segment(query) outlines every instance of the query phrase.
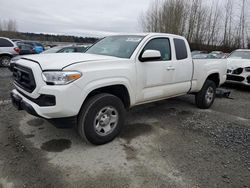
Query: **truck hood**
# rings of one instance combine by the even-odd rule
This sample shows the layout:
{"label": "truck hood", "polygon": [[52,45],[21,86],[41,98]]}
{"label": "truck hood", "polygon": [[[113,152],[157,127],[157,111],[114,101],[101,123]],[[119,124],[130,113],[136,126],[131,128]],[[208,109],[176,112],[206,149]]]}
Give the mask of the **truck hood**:
{"label": "truck hood", "polygon": [[233,70],[234,69],[241,68],[250,67],[250,60],[246,59],[237,59],[230,58],[226,59],[228,60],[228,68]]}
{"label": "truck hood", "polygon": [[93,54],[77,53],[55,53],[53,54],[46,54],[32,55],[24,56],[20,59],[24,59],[37,62],[43,70],[61,70],[68,66],[69,66],[76,63],[83,63],[85,62],[110,60],[119,59],[119,58],[109,56],[97,55]]}

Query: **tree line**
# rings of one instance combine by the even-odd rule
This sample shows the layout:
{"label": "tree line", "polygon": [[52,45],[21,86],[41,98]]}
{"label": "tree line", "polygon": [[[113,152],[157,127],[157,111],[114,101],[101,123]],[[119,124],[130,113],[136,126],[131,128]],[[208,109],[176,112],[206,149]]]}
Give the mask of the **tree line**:
{"label": "tree line", "polygon": [[86,37],[82,37],[63,35],[57,35],[47,34],[39,33],[41,34],[31,33],[18,32],[6,31],[0,31],[0,35],[1,37],[5,37],[13,39],[18,39],[34,41],[38,41],[55,42],[60,42],[79,43],[94,43],[98,40],[99,40],[98,38]]}
{"label": "tree line", "polygon": [[140,17],[140,24],[144,32],[159,32],[176,34],[185,36],[193,49],[200,49],[207,50],[218,49],[226,51],[230,51],[233,49],[250,47],[250,35],[248,27],[249,18],[248,11],[249,4],[247,0],[241,0],[237,1],[231,0],[213,0],[209,1],[205,0],[192,0],[188,1],[184,0],[155,0],[151,5],[147,11],[142,13]]}
{"label": "tree line", "polygon": [[18,32],[17,23],[15,20],[10,20],[0,20],[0,35],[1,37],[5,37],[13,39],[18,39],[36,41],[41,41],[58,42],[62,42],[81,43],[93,43],[97,41],[98,39],[99,38],[89,37],[83,37],[64,35],[58,35],[46,34],[40,33],[40,34],[24,32]]}
{"label": "tree line", "polygon": [[17,30],[17,24],[16,20],[10,19],[8,20],[0,20],[0,31],[9,31],[16,32]]}

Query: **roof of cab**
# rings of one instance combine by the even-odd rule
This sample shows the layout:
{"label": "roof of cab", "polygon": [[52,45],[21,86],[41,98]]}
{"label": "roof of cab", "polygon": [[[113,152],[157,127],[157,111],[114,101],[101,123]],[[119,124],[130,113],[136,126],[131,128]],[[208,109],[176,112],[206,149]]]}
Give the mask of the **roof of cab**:
{"label": "roof of cab", "polygon": [[108,35],[110,36],[125,35],[140,36],[145,36],[143,37],[150,36],[148,37],[153,36],[168,36],[180,38],[185,38],[185,37],[173,34],[163,33],[157,33],[151,32],[153,33],[119,33]]}

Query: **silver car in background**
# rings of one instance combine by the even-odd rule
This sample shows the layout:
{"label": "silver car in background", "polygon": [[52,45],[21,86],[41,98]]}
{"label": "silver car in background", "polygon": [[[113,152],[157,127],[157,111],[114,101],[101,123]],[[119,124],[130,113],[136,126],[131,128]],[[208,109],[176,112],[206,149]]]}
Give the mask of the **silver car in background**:
{"label": "silver car in background", "polygon": [[20,50],[16,44],[14,42],[7,38],[1,37],[0,38],[0,66],[9,66],[11,58],[13,58],[15,56],[19,55]]}

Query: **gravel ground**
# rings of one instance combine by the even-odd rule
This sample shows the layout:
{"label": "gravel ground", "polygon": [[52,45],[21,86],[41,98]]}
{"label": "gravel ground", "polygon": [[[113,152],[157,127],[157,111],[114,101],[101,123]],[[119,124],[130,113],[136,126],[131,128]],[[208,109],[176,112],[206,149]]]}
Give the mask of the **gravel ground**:
{"label": "gravel ground", "polygon": [[218,187],[222,188],[239,187],[250,187],[250,89],[232,85],[223,86],[232,90],[232,99],[218,98],[212,108],[208,110],[200,110],[195,107],[193,96],[185,96],[137,107],[127,113],[127,123],[119,138],[108,144],[98,147],[85,144],[72,129],[56,129],[46,121],[15,110],[10,103],[9,93],[12,88],[11,75],[7,69],[0,69],[0,187],[103,187],[132,187],[144,187],[148,188],[157,187],[161,188],[170,187],[181,187],[185,188],[194,187]]}

